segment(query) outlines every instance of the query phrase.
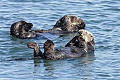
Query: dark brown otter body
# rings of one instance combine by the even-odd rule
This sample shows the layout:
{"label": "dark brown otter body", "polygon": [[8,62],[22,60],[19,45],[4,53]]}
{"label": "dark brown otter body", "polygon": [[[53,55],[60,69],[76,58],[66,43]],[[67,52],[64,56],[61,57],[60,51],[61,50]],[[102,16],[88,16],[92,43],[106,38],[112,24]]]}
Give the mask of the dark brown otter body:
{"label": "dark brown otter body", "polygon": [[19,21],[15,23],[12,24],[10,30],[10,35],[15,36],[15,37],[24,39],[25,38],[32,38],[36,37],[36,34],[34,32],[30,31],[33,25],[32,23],[28,23],[24,21],[20,20],[22,21]]}
{"label": "dark brown otter body", "polygon": [[54,44],[51,40],[47,40],[44,44],[44,51],[43,55],[42,52],[41,52],[38,44],[37,43],[33,43],[33,42],[28,44],[28,47],[34,49],[34,57],[36,57],[44,59],[56,60],[60,59],[69,58],[76,58],[81,57],[81,56],[86,54],[87,53],[85,49],[81,47],[81,48],[73,46],[74,47],[66,47],[58,50],[54,50]]}
{"label": "dark brown otter body", "polygon": [[[87,54],[87,53],[84,47],[82,47],[86,45],[86,43],[84,43],[84,45],[77,47],[75,46],[69,47],[65,47],[60,49],[54,50],[54,44],[51,40],[47,40],[44,44],[44,53],[43,54],[45,59],[50,59],[55,60],[67,58],[77,58]],[[80,41],[83,42],[85,41]],[[79,44],[81,45],[81,43]]]}

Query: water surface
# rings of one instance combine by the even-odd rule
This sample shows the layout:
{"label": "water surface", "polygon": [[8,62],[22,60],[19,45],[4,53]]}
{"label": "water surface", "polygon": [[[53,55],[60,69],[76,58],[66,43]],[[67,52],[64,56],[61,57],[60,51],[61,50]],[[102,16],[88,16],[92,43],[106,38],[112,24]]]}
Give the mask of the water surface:
{"label": "water surface", "polygon": [[[25,79],[30,80],[80,80],[119,80],[120,78],[120,57],[119,59],[120,53],[120,19],[120,1],[118,0],[84,0],[30,0],[1,0],[0,3],[0,79],[3,80],[21,80]],[[75,59],[69,59],[53,61],[51,60],[29,59],[33,57],[33,50],[32,50],[26,47],[27,43],[32,42],[38,42],[43,52],[43,44],[46,40],[46,38],[52,39],[55,44],[55,47],[60,48],[64,46],[74,35],[74,34],[63,37],[53,36],[49,34],[48,35],[50,36],[44,35],[43,37],[45,38],[31,39],[25,39],[23,40],[15,38],[9,35],[10,28],[11,24],[17,21],[22,20],[33,23],[34,27],[33,29],[48,29],[52,28],[56,21],[66,14],[70,15],[74,15],[78,16],[83,19],[86,23],[86,29],[93,33],[95,37],[95,43],[96,41],[94,55],[90,55],[86,57]],[[18,58],[25,58],[22,60],[14,60]]]}

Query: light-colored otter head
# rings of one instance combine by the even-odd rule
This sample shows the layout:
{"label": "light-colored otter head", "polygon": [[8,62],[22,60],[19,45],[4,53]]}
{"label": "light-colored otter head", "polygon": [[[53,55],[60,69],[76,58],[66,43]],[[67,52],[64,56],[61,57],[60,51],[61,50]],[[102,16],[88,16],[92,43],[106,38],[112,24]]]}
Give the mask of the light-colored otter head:
{"label": "light-colored otter head", "polygon": [[94,40],[94,35],[90,32],[86,30],[82,29],[80,31],[79,29],[78,35],[82,36],[84,40],[88,43],[91,42],[95,43]]}

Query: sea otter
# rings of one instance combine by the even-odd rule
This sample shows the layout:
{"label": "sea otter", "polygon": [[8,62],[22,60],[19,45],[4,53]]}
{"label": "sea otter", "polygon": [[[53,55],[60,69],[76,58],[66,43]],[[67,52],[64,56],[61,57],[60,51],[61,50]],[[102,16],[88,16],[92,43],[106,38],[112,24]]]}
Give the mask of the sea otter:
{"label": "sea otter", "polygon": [[25,21],[21,20],[21,21],[16,22],[11,25],[10,31],[10,35],[15,36],[15,37],[24,39],[25,38],[32,38],[36,37],[36,35],[34,31],[30,31],[33,25],[32,23],[29,23]]}
{"label": "sea otter", "polygon": [[[47,40],[44,44],[44,53],[41,52],[43,51],[41,51],[39,46],[38,43],[32,42],[27,45],[28,47],[34,49],[34,56],[35,58],[39,58],[53,60],[57,60],[67,58],[77,58],[87,54],[87,51],[86,53],[87,50],[85,50],[84,46],[86,46],[86,44],[84,40],[83,39],[84,44],[82,43],[79,44],[82,46],[76,47],[77,46],[70,47],[66,47],[59,49],[54,50],[54,45],[53,41],[49,40]],[[82,44],[84,45],[81,45]]]}

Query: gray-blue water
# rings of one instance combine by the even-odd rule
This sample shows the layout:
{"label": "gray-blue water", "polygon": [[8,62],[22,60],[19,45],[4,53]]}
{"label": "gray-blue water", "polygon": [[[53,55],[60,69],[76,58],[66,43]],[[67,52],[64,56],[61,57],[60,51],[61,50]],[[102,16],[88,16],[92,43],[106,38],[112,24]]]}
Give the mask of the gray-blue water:
{"label": "gray-blue water", "polygon": [[[25,79],[26,80],[120,80],[120,26],[120,1],[118,0],[1,0],[0,3],[0,80],[21,80]],[[23,40],[15,38],[9,35],[10,28],[11,24],[17,21],[22,20],[33,23],[34,27],[33,29],[48,29],[52,28],[56,21],[66,14],[79,16],[80,17],[86,22],[86,29],[93,33],[94,35],[96,44],[95,45],[95,50],[94,55],[89,55],[91,56],[75,59],[69,59],[53,61],[52,60],[30,59],[28,59],[33,57],[33,50],[26,47],[27,43],[32,42],[38,42],[43,52],[43,44],[46,40],[46,38],[52,39],[55,44],[55,47],[58,48],[63,47],[74,35],[74,34],[63,37],[54,36],[49,34],[48,35],[44,35],[45,38],[41,39],[42,38],[34,39],[27,39]],[[18,58],[25,58],[22,60],[14,60]]]}

